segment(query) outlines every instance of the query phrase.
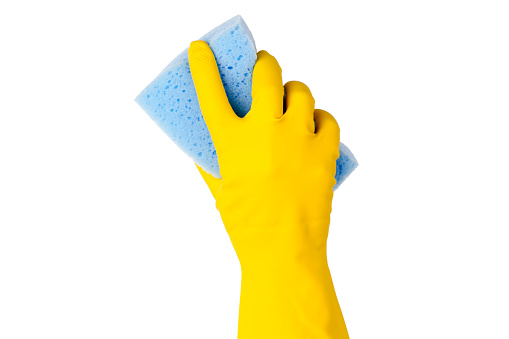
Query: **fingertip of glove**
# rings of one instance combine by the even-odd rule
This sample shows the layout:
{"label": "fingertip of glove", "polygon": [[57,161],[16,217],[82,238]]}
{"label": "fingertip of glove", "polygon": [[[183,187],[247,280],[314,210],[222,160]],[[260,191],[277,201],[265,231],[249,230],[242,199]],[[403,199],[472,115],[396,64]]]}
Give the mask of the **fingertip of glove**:
{"label": "fingertip of glove", "polygon": [[260,50],[259,52],[258,50],[257,57],[260,58],[271,57],[271,54],[269,53],[265,50]]}
{"label": "fingertip of glove", "polygon": [[262,63],[260,64],[266,63],[264,64],[270,65],[268,64],[276,65],[279,71],[281,72],[281,68],[276,58],[265,50],[262,50],[257,53],[257,63]]}
{"label": "fingertip of glove", "polygon": [[201,60],[205,61],[209,59],[214,59],[214,57],[208,44],[204,41],[200,40],[196,40],[191,43],[188,50],[188,56],[190,60],[193,59]]}

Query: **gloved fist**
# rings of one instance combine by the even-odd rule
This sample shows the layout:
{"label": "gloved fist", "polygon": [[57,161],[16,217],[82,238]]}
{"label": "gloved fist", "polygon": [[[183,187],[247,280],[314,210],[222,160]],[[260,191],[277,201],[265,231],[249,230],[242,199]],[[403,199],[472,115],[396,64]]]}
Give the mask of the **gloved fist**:
{"label": "gloved fist", "polygon": [[[313,244],[301,244],[306,246],[325,246],[327,229],[316,229],[317,223],[323,228],[328,227],[335,180],[336,160],[339,156],[339,128],[333,116],[322,110],[315,110],[313,97],[307,86],[297,81],[288,82],[283,88],[280,66],[275,58],[265,51],[259,51],[253,75],[252,106],[250,111],[244,118],[240,118],[233,112],[225,93],[213,54],[206,42],[196,41],[189,47],[189,62],[202,113],[209,130],[217,152],[222,179],[217,179],[202,170],[200,171],[216,200],[216,204],[239,257],[250,256],[249,251],[256,250],[256,256],[260,256],[259,245],[269,251],[267,243],[277,235],[278,239],[299,238],[305,242],[313,239]],[[288,229],[280,226],[290,223],[301,227]],[[280,250],[284,243],[271,244]],[[287,248],[291,253],[296,250]],[[295,224],[291,220],[300,222]]]}
{"label": "gloved fist", "polygon": [[[329,333],[336,333],[335,339],[347,336],[332,285],[326,259],[326,246],[335,181],[336,161],[339,156],[339,127],[333,116],[325,111],[314,108],[315,102],[308,87],[301,82],[291,81],[283,87],[280,67],[275,58],[265,51],[260,51],[253,71],[252,104],[250,112],[242,119],[237,116],[229,104],[213,54],[206,42],[194,41],[189,48],[189,63],[201,110],[217,152],[221,179],[216,178],[198,168],[216,200],[216,204],[241,264],[243,276],[239,331],[239,338],[329,338]],[[296,302],[291,293],[303,294],[307,292],[314,293],[312,302]],[[323,315],[316,325],[306,317],[316,317],[317,313]],[[315,280],[321,280],[327,287],[317,286]],[[322,331],[324,336],[315,336]]]}

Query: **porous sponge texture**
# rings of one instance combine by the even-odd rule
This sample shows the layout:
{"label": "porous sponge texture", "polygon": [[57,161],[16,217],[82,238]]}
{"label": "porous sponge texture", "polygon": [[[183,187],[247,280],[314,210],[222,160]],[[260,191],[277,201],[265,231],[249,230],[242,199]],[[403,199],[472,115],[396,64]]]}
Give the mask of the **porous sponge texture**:
{"label": "porous sponge texture", "polygon": [[[187,48],[173,60],[138,96],[135,100],[170,138],[204,170],[216,177],[220,177],[217,155],[210,135],[201,113],[189,66]],[[256,58],[256,50],[254,41],[251,33],[240,16],[235,16],[199,39],[207,42],[214,53],[228,99],[234,111],[241,117],[245,116],[250,109],[252,100],[251,93],[252,74]]]}
{"label": "porous sponge texture", "polygon": [[359,165],[355,157],[348,147],[342,143],[340,143],[339,152],[340,150],[340,156],[336,162],[336,173],[335,177],[336,179],[336,183],[332,190],[336,190],[346,179],[355,169]]}
{"label": "porous sponge texture", "polygon": [[[202,115],[192,78],[186,49],[181,53],[139,94],[135,100],[141,107],[172,140],[202,168],[216,178],[220,178],[220,172],[216,151],[209,132]],[[257,57],[255,42],[250,31],[240,15],[223,23],[199,39],[207,42],[214,53],[225,91],[232,108],[238,116],[243,117],[249,112],[252,100],[251,94],[252,74]],[[357,166],[357,160],[346,146],[340,143],[340,156],[337,161],[336,181],[335,190]]]}

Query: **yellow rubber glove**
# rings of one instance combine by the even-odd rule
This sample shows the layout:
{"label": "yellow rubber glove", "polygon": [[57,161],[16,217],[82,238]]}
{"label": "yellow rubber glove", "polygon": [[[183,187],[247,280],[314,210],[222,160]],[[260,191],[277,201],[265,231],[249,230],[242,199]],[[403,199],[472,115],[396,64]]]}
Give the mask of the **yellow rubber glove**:
{"label": "yellow rubber glove", "polygon": [[[232,109],[225,94],[214,56],[206,42],[194,41],[188,51],[191,71],[201,109],[216,149],[222,179],[218,179],[198,168],[215,198],[217,207],[241,264],[242,276],[238,334],[239,339],[314,339],[349,338],[334,289],[326,257],[326,247],[335,179],[336,161],[339,156],[339,127],[333,116],[322,110],[314,109],[314,100],[308,87],[302,83],[293,81],[283,87],[280,67],[275,58],[265,51],[260,51],[253,71],[252,104],[250,112],[243,118],[239,118]],[[282,99],[286,90],[286,102]]]}

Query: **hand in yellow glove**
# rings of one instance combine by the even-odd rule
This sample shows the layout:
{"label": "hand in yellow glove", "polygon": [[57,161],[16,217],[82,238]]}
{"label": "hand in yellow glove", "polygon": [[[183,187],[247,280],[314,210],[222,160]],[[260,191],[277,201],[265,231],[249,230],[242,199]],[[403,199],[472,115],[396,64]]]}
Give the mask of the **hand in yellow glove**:
{"label": "hand in yellow glove", "polygon": [[[265,51],[260,51],[253,73],[252,100],[251,111],[242,119],[233,112],[225,93],[213,54],[206,42],[194,41],[189,48],[189,62],[201,109],[216,149],[222,179],[218,179],[198,168],[216,200],[216,204],[241,264],[242,276],[238,339],[326,339],[349,338],[334,289],[327,262],[326,247],[335,179],[336,161],[339,156],[339,126],[331,114],[314,108],[314,100],[308,87],[302,83],[293,81],[283,87],[280,67],[275,58]],[[286,103],[283,97],[286,91]]]}

